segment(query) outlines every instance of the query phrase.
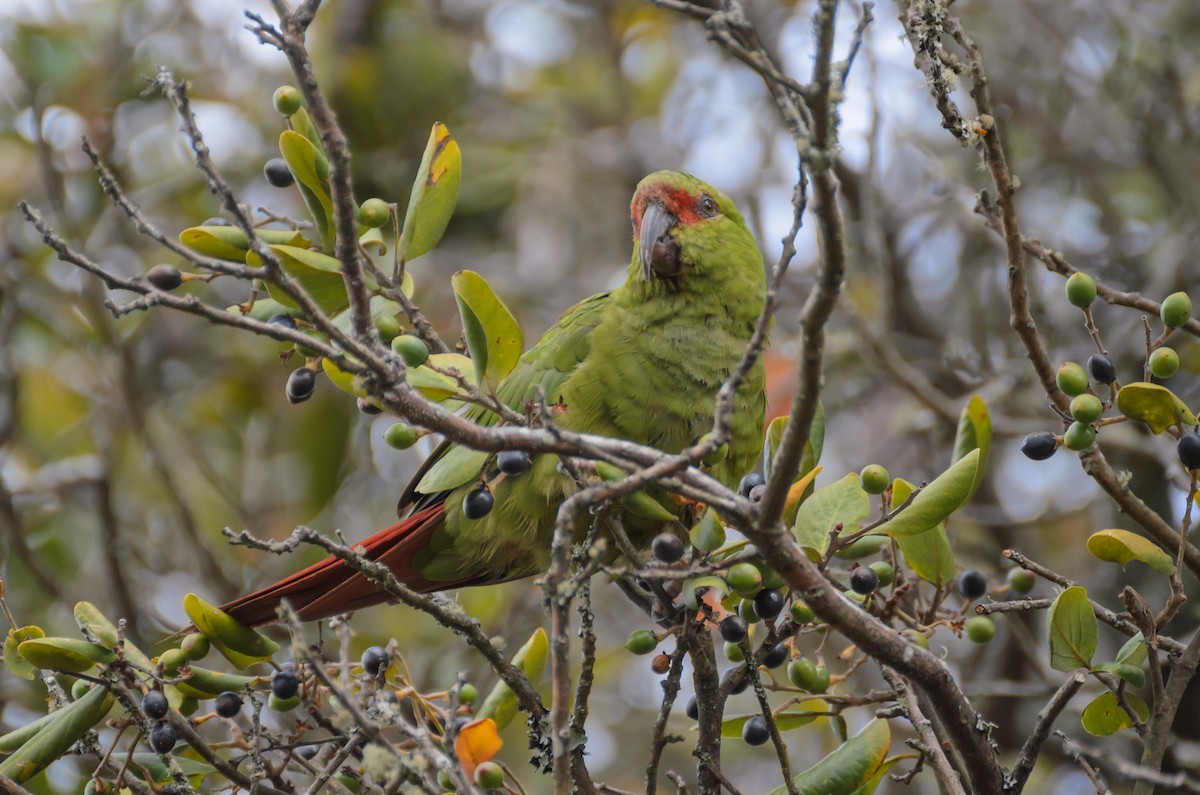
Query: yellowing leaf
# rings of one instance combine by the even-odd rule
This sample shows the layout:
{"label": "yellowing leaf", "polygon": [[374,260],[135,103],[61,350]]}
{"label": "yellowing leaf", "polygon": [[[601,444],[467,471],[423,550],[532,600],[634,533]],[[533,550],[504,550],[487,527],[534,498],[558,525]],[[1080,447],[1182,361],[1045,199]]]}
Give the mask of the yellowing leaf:
{"label": "yellowing leaf", "polygon": [[460,393],[462,387],[454,377],[438,372],[434,368],[447,371],[455,370],[466,379],[468,383],[475,384],[475,372],[472,360],[464,355],[456,353],[430,354],[425,364],[417,368],[410,368],[407,372],[408,383],[428,399],[435,402],[442,402]]}
{"label": "yellowing leaf", "polygon": [[782,518],[785,524],[793,524],[798,510],[802,500],[816,478],[822,470],[821,466],[816,466],[798,479],[790,486],[786,496]]}
{"label": "yellowing leaf", "polygon": [[439,122],[434,125],[415,179],[404,221],[398,248],[398,256],[403,261],[411,261],[432,249],[441,238],[453,212],[457,199],[461,175],[461,157],[459,147],[445,126]]}
{"label": "yellowing leaf", "polygon": [[[296,279],[324,313],[331,315],[340,312],[348,306],[349,302],[338,260],[321,252],[284,245],[270,245],[270,249],[277,257],[283,270]],[[295,302],[276,286],[268,283],[267,288],[272,298],[291,309],[296,307]],[[250,253],[246,261],[252,265],[259,265],[258,257]]]}
{"label": "yellowing leaf", "polygon": [[965,455],[925,487],[908,506],[878,528],[877,532],[894,536],[911,535],[927,532],[943,522],[968,499],[980,461],[980,449],[975,449]]}
{"label": "yellowing leaf", "polygon": [[227,614],[194,594],[188,593],[184,599],[185,611],[197,630],[208,638],[212,645],[236,667],[243,669],[255,663],[266,661],[279,649],[278,644],[237,621]]}
{"label": "yellowing leaf", "polygon": [[[1112,692],[1105,692],[1085,707],[1082,717],[1082,725],[1087,732],[1096,736],[1109,736],[1123,729],[1133,727],[1133,722],[1129,715],[1120,705]],[[1145,702],[1132,693],[1126,692],[1125,697],[1131,708],[1144,722],[1149,716],[1149,710]]]}
{"label": "yellowing leaf", "polygon": [[323,248],[332,250],[334,233],[333,208],[328,180],[329,176],[329,163],[323,150],[308,137],[294,130],[286,130],[280,134],[279,150],[296,180],[297,185],[321,237]]}
{"label": "yellowing leaf", "polygon": [[523,339],[519,325],[511,313],[482,277],[473,271],[463,270],[453,275],[451,282],[462,321],[468,349],[475,368],[476,382],[496,384],[515,366],[523,351]]}
{"label": "yellowing leaf", "polygon": [[1090,553],[1100,560],[1117,563],[1124,567],[1132,560],[1138,560],[1148,565],[1163,576],[1171,576],[1175,570],[1174,560],[1169,554],[1148,539],[1129,531],[1118,529],[1106,529],[1093,534],[1087,541],[1087,547]]}
{"label": "yellowing leaf", "polygon": [[[871,780],[884,763],[891,740],[890,728],[887,721],[876,718],[872,720],[860,731],[815,765],[794,778],[794,785],[799,792],[826,795],[850,795]],[[783,795],[789,790],[782,786],[771,791],[768,795]]]}
{"label": "yellowing leaf", "polygon": [[1080,586],[1073,586],[1060,593],[1048,610],[1047,619],[1049,627],[1050,663],[1055,670],[1069,672],[1081,667],[1089,667],[1097,645],[1097,621],[1085,589]]}
{"label": "yellowing leaf", "polygon": [[61,671],[69,673],[80,673],[89,670],[98,664],[109,664],[116,661],[116,653],[101,646],[81,639],[49,637],[29,639],[19,644],[17,650],[24,659],[37,668]]}
{"label": "yellowing leaf", "polygon": [[1155,434],[1160,434],[1172,425],[1181,427],[1197,425],[1197,419],[1182,401],[1163,385],[1141,382],[1124,385],[1117,394],[1117,409],[1129,419],[1145,422]]}
{"label": "yellowing leaf", "polygon": [[3,659],[5,667],[10,673],[28,680],[34,680],[37,675],[37,669],[21,656],[18,650],[20,644],[26,640],[44,638],[45,634],[41,628],[33,625],[9,630],[4,644]]}
{"label": "yellowing leaf", "polygon": [[[779,731],[783,732],[803,727],[813,722],[819,717],[827,716],[827,711],[819,712],[785,712],[774,715],[774,720]],[[744,725],[751,717],[761,715],[761,713],[755,713],[731,716],[724,718],[721,725],[721,736],[727,738],[741,738]]]}
{"label": "yellowing leaf", "polygon": [[[180,243],[200,254],[217,259],[239,262],[244,262],[249,246],[248,238],[240,228],[226,225],[193,227],[183,230],[179,236]],[[267,245],[276,244],[305,247],[308,241],[299,232],[292,230],[272,230],[262,229],[255,232]]]}
{"label": "yellowing leaf", "polygon": [[491,760],[501,747],[502,742],[498,734],[496,723],[490,718],[481,718],[473,721],[460,728],[455,738],[455,753],[467,776],[472,777],[478,765]]}

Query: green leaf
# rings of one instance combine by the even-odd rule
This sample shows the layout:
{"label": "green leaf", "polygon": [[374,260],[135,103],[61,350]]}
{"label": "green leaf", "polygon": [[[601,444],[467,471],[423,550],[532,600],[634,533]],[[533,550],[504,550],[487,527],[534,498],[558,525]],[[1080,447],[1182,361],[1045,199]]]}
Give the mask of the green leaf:
{"label": "green leaf", "polygon": [[[156,753],[136,753],[132,755],[132,763],[147,773],[150,779],[156,783],[166,783],[172,778],[169,770]],[[190,778],[197,776],[205,776],[216,772],[213,767],[202,761],[182,756],[177,754],[175,761],[184,775]]]}
{"label": "green leaf", "polygon": [[81,601],[76,604],[73,611],[77,624],[81,630],[95,638],[97,642],[106,648],[112,649],[117,646],[119,639],[116,627],[91,603]]}
{"label": "green leaf", "polygon": [[793,528],[793,534],[800,546],[813,550],[820,556],[828,547],[830,530],[839,522],[843,524],[845,532],[855,532],[859,521],[870,515],[870,500],[866,492],[861,488],[858,473],[850,473],[838,481],[815,490],[812,495],[800,505]]}
{"label": "green leaf", "polygon": [[[313,250],[284,245],[268,246],[278,258],[282,269],[294,278],[312,298],[322,312],[331,315],[338,313],[347,308],[349,303],[339,261],[333,257]],[[276,285],[267,282],[267,289],[272,298],[289,308],[296,308],[296,303]],[[261,265],[258,258],[252,253],[247,256],[247,262],[253,266]]]}
{"label": "green leaf", "polygon": [[[942,586],[952,581],[956,573],[953,553],[943,522],[929,532],[897,537],[896,541],[908,566],[919,578],[937,586]],[[901,505],[916,488],[913,484],[901,478],[894,478],[892,486],[892,505]]]}
{"label": "green leaf", "polygon": [[34,680],[37,675],[37,669],[22,657],[18,650],[19,645],[26,640],[44,638],[45,634],[41,628],[33,625],[8,630],[8,632],[4,646],[3,657],[4,666],[10,673],[28,680]]}
{"label": "green leaf", "polygon": [[986,470],[992,434],[992,427],[989,412],[983,399],[977,395],[973,395],[961,413],[957,429],[951,464],[957,462],[973,450],[980,450],[979,461],[967,498],[969,501],[979,487]]}
{"label": "green leaf", "polygon": [[1073,586],[1060,593],[1048,610],[1047,619],[1049,628],[1050,664],[1056,670],[1069,672],[1081,667],[1090,667],[1097,643],[1097,622],[1085,589],[1080,586]]}
{"label": "green leaf", "polygon": [[267,661],[279,648],[278,644],[237,621],[227,614],[194,594],[188,593],[184,599],[184,610],[198,631],[210,640],[212,645],[236,667],[242,669],[259,662]]}
{"label": "green leaf", "polygon": [[[265,322],[275,315],[286,314],[293,317],[298,315],[296,308],[287,306],[271,298],[259,296],[255,301],[247,315],[253,319]],[[236,304],[227,307],[226,311],[236,314],[242,314],[242,305]]]}
{"label": "green leaf", "polygon": [[[198,253],[212,258],[243,263],[250,248],[248,238],[240,228],[228,225],[192,227],[184,230],[179,234],[179,239],[182,244]],[[280,244],[298,247],[307,247],[308,242],[300,232],[293,230],[279,230],[257,229],[256,234],[267,245]]]}
{"label": "green leaf", "polygon": [[1123,568],[1132,560],[1138,560],[1148,565],[1157,572],[1169,578],[1175,571],[1175,564],[1172,557],[1150,540],[1129,531],[1118,529],[1106,529],[1093,534],[1087,541],[1087,548],[1092,555],[1101,560],[1120,564]]}
{"label": "green leaf", "polygon": [[[810,433],[803,452],[799,469],[795,480],[801,479],[816,467],[822,454],[825,431],[825,415],[822,402],[818,401],[816,411],[810,427]],[[788,417],[782,416],[771,420],[766,432],[762,457],[764,478],[769,479],[774,457],[786,428]]]}
{"label": "green leaf", "polygon": [[488,453],[471,449],[463,446],[449,448],[445,454],[432,465],[419,482],[415,490],[423,494],[431,494],[455,488],[479,477],[488,457]]}
{"label": "green leaf", "polygon": [[1145,422],[1155,434],[1160,434],[1172,425],[1176,425],[1181,428],[1197,425],[1197,419],[1182,401],[1163,385],[1141,382],[1124,385],[1117,394],[1117,409],[1129,419]]}
{"label": "green leaf", "polygon": [[927,532],[940,524],[964,504],[970,493],[980,461],[980,451],[976,449],[969,452],[926,486],[905,509],[878,528],[877,532],[897,537]]}
{"label": "green leaf", "polygon": [[[827,716],[827,712],[784,712],[774,715],[774,721],[779,731],[783,732],[803,727],[813,722],[819,717]],[[721,725],[721,737],[741,739],[744,724],[752,717],[762,715],[757,713],[738,715],[724,718]]]}
{"label": "green leaf", "polygon": [[1129,638],[1119,650],[1115,658],[1117,663],[1139,666],[1147,659],[1147,648],[1142,633],[1138,632],[1137,634]]}
{"label": "green leaf", "polygon": [[443,123],[434,124],[413,185],[398,247],[398,257],[403,261],[411,261],[432,249],[440,239],[451,217],[457,200],[461,175],[461,157],[459,147]]}
{"label": "green leaf", "polygon": [[265,683],[267,677],[243,676],[224,673],[189,665],[190,676],[175,685],[183,695],[198,699],[212,699],[224,691],[241,692],[247,687]]}
{"label": "green leaf", "polygon": [[310,138],[294,130],[284,130],[279,137],[279,149],[294,177],[307,207],[315,223],[325,251],[332,249],[334,236],[333,208],[328,180],[329,174],[329,163],[323,150]]}
{"label": "green leaf", "polygon": [[[1085,707],[1082,717],[1083,728],[1089,733],[1096,736],[1109,736],[1123,729],[1132,728],[1133,722],[1129,715],[1120,705],[1112,692],[1105,692]],[[1125,697],[1132,710],[1144,721],[1148,719],[1149,710],[1145,702],[1131,693],[1126,692]]]}
{"label": "green leaf", "polygon": [[1123,679],[1136,687],[1142,687],[1145,683],[1145,672],[1138,666],[1113,662],[1099,663],[1091,669],[1093,673],[1098,672],[1104,672],[1113,674]]}
{"label": "green leaf", "polygon": [[908,759],[916,759],[920,758],[920,754],[903,754],[886,759],[883,764],[879,767],[871,778],[861,787],[855,790],[851,795],[872,795],[881,783],[883,778],[894,765],[903,760]]}
{"label": "green leaf", "polygon": [[485,381],[496,385],[515,366],[523,351],[523,341],[521,331],[516,319],[479,274],[469,270],[461,270],[452,277],[451,282],[462,321],[468,349],[475,367],[476,383],[481,384]]}
{"label": "green leaf", "polygon": [[[891,740],[890,728],[888,722],[877,718],[872,720],[860,731],[815,765],[794,778],[795,787],[799,792],[826,795],[851,795],[870,781],[885,763]],[[783,795],[788,792],[787,787],[781,786],[771,791],[768,795]]]}
{"label": "green leaf", "polygon": [[[538,628],[512,659],[513,665],[522,671],[531,684],[536,684],[541,677],[547,661],[549,649],[547,635],[543,629]],[[498,729],[507,725],[517,713],[517,697],[505,682],[500,682],[493,689],[476,714],[476,719],[492,718]]]}
{"label": "green leaf", "polygon": [[17,648],[21,656],[32,665],[38,668],[74,673],[81,673],[89,670],[98,664],[105,665],[115,662],[117,658],[114,652],[99,645],[88,641],[71,638],[48,637],[29,639],[19,644]]}
{"label": "green leaf", "polygon": [[9,777],[19,783],[28,781],[66,753],[89,730],[102,720],[113,704],[114,698],[104,687],[95,687],[78,700],[47,716],[52,719],[41,725],[37,733],[0,764],[0,775]]}

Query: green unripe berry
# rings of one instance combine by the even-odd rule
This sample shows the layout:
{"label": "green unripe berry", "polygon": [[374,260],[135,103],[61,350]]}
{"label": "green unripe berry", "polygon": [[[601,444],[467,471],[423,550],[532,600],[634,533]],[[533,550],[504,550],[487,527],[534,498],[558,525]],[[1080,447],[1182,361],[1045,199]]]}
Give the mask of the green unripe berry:
{"label": "green unripe berry", "polygon": [[890,483],[890,477],[888,471],[883,466],[876,464],[866,466],[861,472],[860,476],[862,488],[868,493],[873,495],[882,494],[888,487]]}
{"label": "green unripe berry", "polygon": [[869,535],[858,539],[839,549],[834,555],[840,559],[851,560],[858,560],[878,553],[889,541],[888,537],[880,535]]}
{"label": "green unripe berry", "polygon": [[1095,299],[1097,292],[1095,281],[1089,274],[1078,272],[1067,279],[1065,288],[1068,301],[1075,306],[1081,308],[1086,308],[1092,304]]}
{"label": "green unripe berry", "polygon": [[1175,350],[1169,347],[1163,346],[1153,351],[1149,357],[1148,364],[1150,372],[1156,377],[1165,379],[1171,377],[1179,370],[1180,360]]}
{"label": "green unripe berry", "polygon": [[273,104],[276,110],[282,114],[288,116],[295,114],[301,108],[302,102],[302,96],[299,91],[295,87],[288,85],[278,87],[273,95]]}
{"label": "green unripe berry", "polygon": [[1066,394],[1073,397],[1086,392],[1088,388],[1088,379],[1085,371],[1079,364],[1072,362],[1064,362],[1059,368],[1056,374],[1056,382],[1059,388]]}
{"label": "green unripe berry", "polygon": [[648,630],[637,630],[630,634],[625,643],[625,648],[633,654],[644,655],[654,651],[658,644],[658,640],[654,633]]}
{"label": "green unripe berry", "polygon": [[827,668],[824,664],[818,664],[815,670],[816,678],[810,692],[821,694],[819,693],[825,693],[829,686],[831,680],[829,672]]}
{"label": "green unripe berry", "polygon": [[993,639],[996,633],[996,628],[992,619],[986,616],[974,616],[966,621],[964,627],[966,635],[973,642],[982,644],[987,643]]}
{"label": "green unripe berry", "polygon": [[1192,310],[1192,303],[1186,292],[1177,292],[1168,296],[1162,303],[1160,310],[1160,317],[1166,327],[1173,328],[1182,326],[1189,320]]}
{"label": "green unripe berry", "polygon": [[182,666],[189,660],[181,649],[176,648],[165,650],[159,658],[159,661],[163,668],[164,675],[168,677],[174,677]]}
{"label": "green unripe berry", "polygon": [[1103,404],[1099,397],[1089,393],[1084,393],[1073,398],[1070,404],[1070,414],[1077,422],[1089,424],[1098,420],[1103,411]]}
{"label": "green unripe berry", "polygon": [[739,616],[749,624],[753,624],[761,620],[754,608],[754,600],[750,599],[745,599],[740,601],[737,611]]}
{"label": "green unripe berry", "polygon": [[1009,586],[1015,593],[1024,594],[1031,592],[1036,585],[1037,578],[1034,572],[1024,569],[1016,568],[1009,571],[1007,575],[1007,581]]}
{"label": "green unripe berry", "polygon": [[870,564],[869,567],[877,575],[879,588],[887,587],[894,581],[894,570],[891,564],[884,561],[877,561]]}
{"label": "green unripe berry", "polygon": [[1068,429],[1064,435],[1064,445],[1069,449],[1076,451],[1081,451],[1086,449],[1094,443],[1097,434],[1092,426],[1081,422],[1074,422]]}
{"label": "green unripe berry", "polygon": [[429,352],[424,342],[418,336],[406,334],[394,337],[391,342],[392,349],[405,363],[409,367],[420,367],[428,358]]}
{"label": "green unripe berry", "polygon": [[190,661],[198,661],[204,658],[208,653],[210,649],[210,643],[207,637],[198,633],[192,633],[185,637],[182,642],[180,648],[186,658]]}
{"label": "green unripe berry", "polygon": [[816,665],[809,659],[802,656],[791,661],[787,668],[787,675],[792,684],[801,689],[811,691],[817,682]]}
{"label": "green unripe berry", "polygon": [[488,761],[480,764],[475,768],[474,778],[476,785],[486,790],[495,789],[503,786],[505,776],[503,768],[495,762]]}
{"label": "green unripe berry", "polygon": [[795,599],[792,604],[790,610],[790,614],[792,621],[798,625],[804,625],[813,622],[816,617],[815,613],[807,603],[799,599]]}
{"label": "green unripe berry", "polygon": [[743,650],[737,643],[725,642],[723,648],[724,654],[727,660],[733,663],[739,663],[745,661],[745,656]]}
{"label": "green unripe berry", "polygon": [[186,717],[191,716],[199,710],[199,702],[197,699],[190,697],[186,697],[180,702],[179,713]]}
{"label": "green unripe berry", "polygon": [[906,640],[927,650],[929,649],[929,645],[928,638],[921,632],[911,628],[904,630],[900,633]]}
{"label": "green unripe berry", "polygon": [[762,577],[757,567],[749,563],[738,563],[731,567],[726,576],[726,580],[732,589],[744,598],[752,598],[762,587]]}
{"label": "green unripe berry", "polygon": [[385,442],[391,447],[398,450],[404,450],[410,448],[415,444],[419,437],[417,429],[410,425],[403,423],[395,423],[385,431],[384,438]]}
{"label": "green unripe berry", "polygon": [[365,200],[359,209],[359,220],[366,226],[370,228],[381,228],[389,221],[391,214],[389,204],[378,197]]}
{"label": "green unripe berry", "polygon": [[443,770],[439,770],[437,774],[437,783],[445,790],[449,792],[453,792],[455,788],[454,783],[449,774]]}
{"label": "green unripe berry", "polygon": [[381,339],[384,343],[389,343],[400,334],[401,330],[400,325],[395,316],[388,314],[379,316],[375,319],[374,324]]}
{"label": "green unripe berry", "polygon": [[273,711],[278,712],[287,712],[299,706],[301,702],[300,695],[295,695],[286,699],[281,699],[273,693],[268,696],[267,703],[267,707]]}
{"label": "green unripe berry", "polygon": [[460,704],[472,704],[476,702],[478,695],[477,687],[469,683],[465,683],[460,686],[458,695]]}
{"label": "green unripe berry", "polygon": [[92,687],[92,683],[82,679],[78,679],[72,684],[70,693],[72,701],[76,701],[83,697]]}

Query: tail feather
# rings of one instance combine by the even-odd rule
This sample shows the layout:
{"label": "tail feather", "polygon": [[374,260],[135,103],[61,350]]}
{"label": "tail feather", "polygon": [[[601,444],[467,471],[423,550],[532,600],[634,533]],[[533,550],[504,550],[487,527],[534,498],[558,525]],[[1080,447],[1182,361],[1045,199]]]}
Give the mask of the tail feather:
{"label": "tail feather", "polygon": [[[276,608],[286,598],[303,620],[319,620],[388,601],[390,596],[377,588],[369,579],[342,560],[331,556],[272,585],[223,605],[221,609],[243,624],[257,626],[277,621]],[[455,587],[465,583],[428,580],[411,566],[415,555],[426,546],[431,535],[440,525],[445,513],[444,503],[438,502],[367,538],[360,544],[368,559],[382,563],[390,569],[400,582],[417,591],[424,593]]]}

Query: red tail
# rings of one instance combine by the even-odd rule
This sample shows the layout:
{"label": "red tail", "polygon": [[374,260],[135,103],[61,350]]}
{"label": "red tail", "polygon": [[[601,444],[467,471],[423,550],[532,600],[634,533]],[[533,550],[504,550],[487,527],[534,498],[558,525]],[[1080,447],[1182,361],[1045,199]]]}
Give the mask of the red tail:
{"label": "red tail", "polygon": [[[364,576],[336,557],[329,557],[268,587],[225,604],[220,608],[245,625],[256,626],[277,621],[276,608],[286,598],[303,620],[319,620],[388,601],[390,597],[378,589]],[[430,536],[439,526],[445,513],[444,505],[439,502],[360,542],[368,558],[386,565],[401,582],[420,592],[430,592],[453,587],[461,583],[428,580],[411,567],[415,555],[427,545]]]}

